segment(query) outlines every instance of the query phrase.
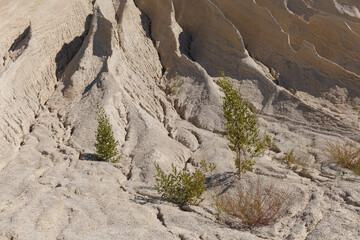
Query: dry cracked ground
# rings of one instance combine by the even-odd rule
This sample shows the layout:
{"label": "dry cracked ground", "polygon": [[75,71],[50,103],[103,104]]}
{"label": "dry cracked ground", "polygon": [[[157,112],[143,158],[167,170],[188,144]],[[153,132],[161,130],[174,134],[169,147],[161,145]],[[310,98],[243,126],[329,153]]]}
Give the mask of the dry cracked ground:
{"label": "dry cracked ground", "polygon": [[[2,0],[0,6],[0,239],[197,239],[360,239],[360,178],[331,162],[324,150],[328,142],[360,141],[360,1],[356,0],[77,0]],[[294,193],[293,204],[285,215],[269,226],[249,229],[222,221],[217,221],[214,208],[208,198],[198,206],[183,209],[160,199],[154,187],[155,162],[168,172],[173,164],[179,169],[193,170],[202,159],[218,165],[213,178],[218,192],[261,180]],[[219,87],[216,83],[222,70],[257,112],[261,132],[267,131],[282,152],[269,151],[257,159],[253,170],[245,174],[241,181],[235,175],[234,156],[222,134],[224,128]],[[95,139],[97,103],[104,107],[110,118],[122,157],[119,164],[91,161]],[[280,161],[292,148],[309,156],[309,171],[304,174]],[[214,190],[210,186],[205,194]]]}

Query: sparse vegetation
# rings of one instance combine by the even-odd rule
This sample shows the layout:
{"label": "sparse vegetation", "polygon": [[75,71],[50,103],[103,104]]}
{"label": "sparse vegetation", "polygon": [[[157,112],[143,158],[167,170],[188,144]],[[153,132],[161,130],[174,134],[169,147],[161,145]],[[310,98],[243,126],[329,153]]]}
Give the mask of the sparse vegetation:
{"label": "sparse vegetation", "polygon": [[296,161],[294,154],[294,150],[293,148],[290,152],[286,153],[285,152],[284,160],[287,165],[290,165],[295,163]]}
{"label": "sparse vegetation", "polygon": [[200,163],[201,167],[196,169],[194,173],[189,173],[185,171],[179,171],[172,165],[172,173],[168,174],[169,175],[165,174],[158,164],[154,164],[157,171],[156,180],[156,188],[161,197],[165,199],[180,205],[196,205],[200,204],[203,200],[202,195],[205,190],[206,173],[213,172],[216,168],[215,164],[207,164],[204,160]]}
{"label": "sparse vegetation", "polygon": [[174,95],[179,91],[180,87],[184,84],[184,80],[179,80],[181,81],[176,81],[171,84],[172,85],[167,86],[166,91],[167,94]]}
{"label": "sparse vegetation", "polygon": [[211,205],[215,208],[216,214],[216,218],[217,220],[221,220],[221,215],[223,211],[224,208],[222,199],[217,192],[212,192],[214,193],[210,194],[211,199]]}
{"label": "sparse vegetation", "polygon": [[266,147],[269,148],[270,148],[272,144],[272,140],[269,134],[265,132],[264,135],[264,142]]}
{"label": "sparse vegetation", "polygon": [[283,159],[285,163],[289,166],[293,165],[294,167],[299,169],[299,167],[301,171],[300,172],[304,174],[309,174],[309,173],[311,170],[313,164],[311,160],[311,154],[307,153],[304,149],[304,151],[295,151],[293,148],[289,153],[285,153],[284,159]]}
{"label": "sparse vegetation", "polygon": [[264,135],[264,143],[266,148],[272,151],[277,153],[281,152],[281,151],[278,146],[277,147],[274,141],[269,135],[269,134],[265,132]]}
{"label": "sparse vegetation", "polygon": [[233,88],[230,82],[222,72],[222,78],[218,83],[224,95],[223,100],[223,115],[226,121],[225,124],[225,134],[230,143],[229,148],[238,154],[237,155],[235,162],[240,178],[241,174],[251,169],[254,164],[252,160],[255,157],[260,155],[265,148],[264,142],[260,140],[259,135],[259,128],[258,130],[256,115],[250,111],[248,107],[249,105],[247,101]]}
{"label": "sparse vegetation", "polygon": [[347,168],[353,171],[356,175],[360,175],[360,148],[353,143],[352,143],[348,141],[348,142],[342,144],[340,143],[334,143],[328,142],[325,151],[327,155],[331,160],[336,162],[339,165],[345,168]]}
{"label": "sparse vegetation", "polygon": [[225,213],[226,213],[241,220],[244,225],[251,227],[268,225],[274,222],[285,214],[292,204],[293,198],[292,194],[288,191],[275,189],[273,185],[266,187],[263,185],[259,179],[256,184],[249,186],[246,190],[240,187],[237,188],[234,195],[228,194],[221,198],[221,204],[219,204],[223,209]]}
{"label": "sparse vegetation", "polygon": [[96,141],[95,145],[96,151],[95,156],[96,160],[101,161],[111,162],[115,163],[119,161],[120,159],[119,153],[117,149],[118,141],[115,140],[112,128],[107,115],[103,107],[97,105],[98,109],[98,113],[97,117],[98,125],[96,133]]}
{"label": "sparse vegetation", "polygon": [[337,171],[336,174],[336,179],[338,176],[341,180],[345,180],[346,178],[345,179],[346,172],[344,171]]}

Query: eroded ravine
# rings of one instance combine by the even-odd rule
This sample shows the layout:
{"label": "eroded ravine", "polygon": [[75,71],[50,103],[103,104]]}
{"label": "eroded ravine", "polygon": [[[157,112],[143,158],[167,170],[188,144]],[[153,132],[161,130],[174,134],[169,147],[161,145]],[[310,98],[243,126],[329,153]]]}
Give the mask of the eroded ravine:
{"label": "eroded ravine", "polygon": [[[6,20],[0,24],[9,28],[9,37],[0,36],[0,53],[14,55],[0,69],[0,125],[0,183],[0,237],[7,239],[21,239],[25,237],[36,239],[141,239],[258,239],[263,238],[312,239],[323,238],[330,230],[334,237],[348,235],[350,239],[357,239],[358,208],[359,196],[358,180],[349,176],[349,181],[338,179],[333,165],[325,164],[327,160],[322,155],[324,141],[340,139],[346,136],[355,140],[360,137],[355,115],[338,115],[316,108],[315,100],[335,108],[356,106],[354,95],[359,90],[355,84],[341,104],[327,102],[323,99],[314,100],[301,93],[294,94],[274,83],[276,74],[270,72],[273,67],[286,79],[281,63],[287,54],[296,55],[285,38],[287,29],[277,18],[274,8],[264,9],[259,1],[231,1],[202,0],[197,2],[184,0],[157,1],[127,0],[65,1],[60,4],[49,1],[36,1],[29,3],[17,0],[22,6],[16,18],[22,19],[14,31]],[[180,169],[193,170],[203,158],[218,165],[214,179],[219,179],[218,188],[231,189],[240,182],[233,172],[233,155],[221,133],[223,128],[220,92],[216,83],[220,71],[224,71],[243,95],[250,100],[255,110],[259,111],[260,127],[274,137],[283,153],[297,146],[317,153],[312,174],[302,176],[277,160],[283,155],[269,152],[259,158],[253,173],[249,172],[241,182],[245,184],[261,179],[296,192],[296,199],[289,213],[273,225],[249,231],[235,225],[217,222],[212,204],[207,200],[199,206],[185,210],[159,199],[154,187],[155,162],[168,172],[173,164]],[[120,163],[114,164],[93,161],[96,124],[96,103],[103,106],[109,115],[122,156]],[[271,31],[266,39],[273,42],[283,38],[285,43],[272,48],[254,35]],[[247,17],[245,9],[250,9],[252,21],[242,22],[234,16]],[[317,79],[313,87],[317,91],[328,84]],[[346,222],[347,228],[328,228],[338,221]],[[292,63],[301,66],[308,56],[301,58],[291,58]],[[336,68],[337,78],[350,76],[348,72]],[[8,12],[11,4],[8,0],[0,10]],[[240,13],[235,12],[237,4],[243,7]],[[27,17],[21,18],[21,11],[27,11]],[[295,78],[288,82],[299,84]],[[323,62],[322,58],[315,57],[316,61]],[[204,15],[199,14],[199,9],[204,10]],[[312,65],[312,71],[320,70]]]}

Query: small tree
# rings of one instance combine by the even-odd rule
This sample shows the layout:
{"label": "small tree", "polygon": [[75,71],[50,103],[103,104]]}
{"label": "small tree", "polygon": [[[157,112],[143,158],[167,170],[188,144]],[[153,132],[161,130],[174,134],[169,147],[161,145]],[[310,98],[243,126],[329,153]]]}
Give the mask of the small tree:
{"label": "small tree", "polygon": [[254,163],[250,160],[254,157],[259,156],[261,152],[265,147],[264,142],[259,139],[259,131],[255,114],[250,111],[248,107],[248,102],[242,98],[240,94],[233,88],[230,82],[222,72],[222,78],[218,83],[221,89],[224,94],[223,98],[223,115],[226,121],[225,124],[225,134],[230,142],[229,148],[238,154],[237,155],[235,162],[240,178],[242,173],[250,169]]}
{"label": "small tree", "polygon": [[111,125],[109,121],[109,118],[106,113],[103,107],[98,106],[97,104],[98,109],[98,113],[97,117],[98,125],[96,133],[96,141],[95,145],[96,149],[96,155],[95,153],[96,160],[101,161],[113,162],[114,163],[119,161],[121,157],[118,157],[119,153],[117,149],[118,143],[119,142],[115,140]]}

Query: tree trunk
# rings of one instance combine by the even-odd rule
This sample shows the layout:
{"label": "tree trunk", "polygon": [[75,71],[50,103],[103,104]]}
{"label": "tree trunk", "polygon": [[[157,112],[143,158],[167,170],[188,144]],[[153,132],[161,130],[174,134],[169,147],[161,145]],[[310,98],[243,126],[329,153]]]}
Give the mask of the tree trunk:
{"label": "tree trunk", "polygon": [[242,161],[241,156],[242,158],[241,153],[241,149],[242,148],[238,147],[238,157],[237,155],[238,159],[239,168],[238,166],[239,176],[239,178],[241,178],[242,170]]}

